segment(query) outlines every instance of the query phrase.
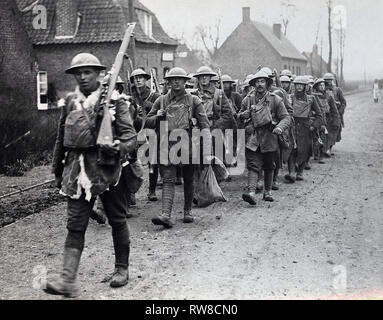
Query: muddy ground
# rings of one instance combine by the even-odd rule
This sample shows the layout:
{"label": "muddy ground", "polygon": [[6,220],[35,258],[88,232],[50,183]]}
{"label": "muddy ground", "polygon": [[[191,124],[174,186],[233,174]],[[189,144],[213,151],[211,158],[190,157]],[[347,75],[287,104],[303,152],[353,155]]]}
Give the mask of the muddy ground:
{"label": "muddy ground", "polygon": [[[150,218],[160,210],[160,202],[153,204],[146,201],[146,187],[139,192],[138,207],[131,211],[135,216],[129,220],[132,245],[129,285],[119,289],[112,289],[100,280],[113,269],[113,251],[110,226],[98,225],[92,221],[86,235],[86,245],[80,267],[81,299],[298,299],[383,298],[383,138],[383,104],[373,104],[369,92],[348,96],[349,105],[346,112],[346,125],[342,141],[335,149],[336,156],[322,165],[314,163],[311,170],[305,172],[305,181],[294,185],[281,184],[281,190],[274,194],[277,201],[271,204],[263,202],[260,194],[258,207],[251,207],[240,199],[246,183],[245,175],[234,177],[232,182],[223,182],[223,191],[230,200],[226,203],[218,203],[206,209],[195,209],[196,223],[189,225],[182,224],[182,187],[177,187],[175,214],[178,218],[175,228],[168,231],[153,225]],[[38,289],[38,280],[44,277],[44,271],[60,270],[62,260],[62,252],[65,235],[65,202],[15,222],[0,229],[0,299],[62,299],[48,295]]]}

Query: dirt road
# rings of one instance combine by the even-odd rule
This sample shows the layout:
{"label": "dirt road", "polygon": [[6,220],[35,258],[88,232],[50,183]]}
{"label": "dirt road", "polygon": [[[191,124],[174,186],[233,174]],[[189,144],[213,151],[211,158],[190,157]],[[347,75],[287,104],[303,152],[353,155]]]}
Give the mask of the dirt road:
{"label": "dirt road", "polygon": [[[110,227],[90,223],[86,238],[86,245],[80,267],[79,280],[82,286],[82,299],[224,299],[353,298],[358,297],[383,298],[383,104],[372,104],[369,92],[348,96],[348,103],[343,140],[335,149],[336,156],[323,165],[314,164],[312,170],[305,172],[306,181],[291,186],[282,184],[281,190],[275,193],[277,201],[271,204],[260,201],[257,207],[250,207],[240,199],[246,180],[245,176],[234,177],[232,182],[224,184],[223,189],[230,202],[216,204],[206,209],[195,209],[197,223],[185,226],[179,219],[174,229],[164,230],[151,224],[150,219],[160,208],[160,203],[150,205],[145,199],[146,189],[139,194],[138,208],[131,211],[137,216],[129,220],[132,244],[130,273],[131,279],[126,287],[115,290],[100,282],[104,276],[113,269],[113,253]],[[63,245],[65,236],[65,205],[59,205],[0,229],[0,299],[56,299],[34,288],[39,277],[43,277],[45,268],[52,270],[61,266]],[[175,213],[181,219],[181,187],[177,187],[177,203]]]}

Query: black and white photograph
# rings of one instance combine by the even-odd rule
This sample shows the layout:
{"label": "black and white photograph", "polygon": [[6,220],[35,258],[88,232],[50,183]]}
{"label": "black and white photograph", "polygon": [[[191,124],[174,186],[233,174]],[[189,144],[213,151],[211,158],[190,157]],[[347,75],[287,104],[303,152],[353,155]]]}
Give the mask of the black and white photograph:
{"label": "black and white photograph", "polygon": [[27,300],[93,300],[142,301],[137,319],[174,318],[209,316],[242,316],[240,301],[279,300],[309,301],[383,300],[383,96],[383,18],[383,0],[0,0],[0,301]]}

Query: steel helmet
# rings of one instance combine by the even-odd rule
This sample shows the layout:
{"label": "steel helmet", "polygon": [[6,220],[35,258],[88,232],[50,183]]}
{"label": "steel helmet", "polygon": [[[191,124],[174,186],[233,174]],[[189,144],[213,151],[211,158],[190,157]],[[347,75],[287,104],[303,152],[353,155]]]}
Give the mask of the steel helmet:
{"label": "steel helmet", "polygon": [[134,77],[138,76],[142,76],[146,78],[148,81],[151,77],[151,75],[150,75],[143,70],[141,69],[137,69],[135,70],[131,73],[130,78],[131,83],[134,83]]}
{"label": "steel helmet", "polygon": [[267,73],[262,70],[261,70],[258,72],[249,79],[249,83],[252,87],[255,81],[256,80],[262,78],[266,79],[266,80],[269,86],[270,85],[274,82],[273,81],[269,76]]}
{"label": "steel helmet", "polygon": [[290,78],[294,77],[293,76],[292,72],[290,70],[286,69],[281,71],[281,76],[286,76]]}
{"label": "steel helmet", "polygon": [[294,79],[293,83],[296,84],[300,84],[307,85],[308,79],[304,76],[298,76]]}
{"label": "steel helmet", "polygon": [[214,72],[213,72],[211,68],[207,66],[204,66],[200,67],[197,71],[195,75],[194,73],[194,77],[197,77],[205,75],[212,76],[212,77],[218,75]]}
{"label": "steel helmet", "polygon": [[291,78],[289,76],[285,75],[284,75],[280,77],[280,82],[287,82],[291,83]]}
{"label": "steel helmet", "polygon": [[335,80],[335,76],[331,73],[326,73],[323,77],[324,80]]}
{"label": "steel helmet", "polygon": [[219,80],[219,79],[218,75],[216,75],[212,77],[210,81],[213,82],[218,82]]}
{"label": "steel helmet", "polygon": [[319,78],[315,81],[314,86],[315,89],[319,84],[324,83],[325,83],[325,80],[323,78]]}
{"label": "steel helmet", "polygon": [[307,76],[307,84],[314,84],[315,82],[313,76]]}
{"label": "steel helmet", "polygon": [[235,83],[235,82],[230,76],[225,74],[225,76],[224,74],[221,78],[222,82],[226,82]]}
{"label": "steel helmet", "polygon": [[264,67],[259,71],[261,71],[265,72],[268,76],[269,77],[271,78],[275,76],[274,72],[268,67]]}
{"label": "steel helmet", "polygon": [[83,67],[92,67],[97,69],[102,70],[106,69],[106,67],[100,63],[99,59],[95,56],[89,53],[82,53],[78,54],[72,59],[71,64],[69,68],[64,71],[66,72],[64,73],[73,74],[76,69]]}
{"label": "steel helmet", "polygon": [[172,68],[170,71],[169,70],[164,78],[165,79],[178,78],[182,78],[186,80],[190,80],[192,78],[188,76],[185,70],[179,67],[174,67],[176,68]]}

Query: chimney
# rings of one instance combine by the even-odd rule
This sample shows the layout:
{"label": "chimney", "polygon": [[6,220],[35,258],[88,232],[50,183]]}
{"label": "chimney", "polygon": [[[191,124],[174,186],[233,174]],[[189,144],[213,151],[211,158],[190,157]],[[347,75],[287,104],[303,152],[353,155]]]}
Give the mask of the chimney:
{"label": "chimney", "polygon": [[56,7],[55,11],[56,17],[56,33],[55,37],[60,39],[65,38],[70,38],[75,36],[77,24],[78,16],[77,12],[78,4],[78,0],[56,0]]}
{"label": "chimney", "polygon": [[243,18],[243,22],[246,23],[250,22],[251,21],[250,18],[250,7],[244,7],[242,8]]}
{"label": "chimney", "polygon": [[274,24],[273,27],[273,32],[276,36],[277,38],[281,40],[281,34],[282,36],[281,29],[281,24]]}

